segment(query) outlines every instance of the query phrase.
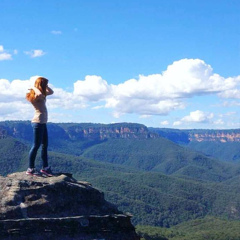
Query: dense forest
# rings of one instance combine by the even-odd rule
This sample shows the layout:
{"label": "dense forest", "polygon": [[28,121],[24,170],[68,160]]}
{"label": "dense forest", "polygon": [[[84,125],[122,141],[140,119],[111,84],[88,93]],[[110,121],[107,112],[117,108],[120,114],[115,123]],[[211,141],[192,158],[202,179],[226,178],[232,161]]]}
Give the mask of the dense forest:
{"label": "dense forest", "polygon": [[[179,144],[150,130],[143,125],[130,123],[105,125],[101,124],[83,124],[69,123],[53,124],[48,125],[49,133],[49,160],[55,172],[72,172],[75,178],[89,182],[94,186],[104,192],[107,200],[117,205],[120,210],[133,214],[132,220],[138,231],[144,239],[167,239],[171,240],[206,239],[240,239],[238,230],[240,223],[240,193],[239,189],[240,177],[240,166],[238,162],[220,160],[212,156],[210,157],[202,151],[196,151],[189,145]],[[32,130],[30,122],[9,121],[0,123],[0,174],[4,175],[13,172],[26,170],[28,153],[32,139]],[[39,155],[37,159],[37,167],[42,167]]]}
{"label": "dense forest", "polygon": [[205,217],[207,218],[194,220],[182,223],[176,226],[169,228],[165,228],[150,226],[139,226],[139,224],[136,228],[137,232],[142,238],[142,240],[205,240],[203,239],[210,240],[240,240],[240,221],[235,221],[229,220],[210,217]]}

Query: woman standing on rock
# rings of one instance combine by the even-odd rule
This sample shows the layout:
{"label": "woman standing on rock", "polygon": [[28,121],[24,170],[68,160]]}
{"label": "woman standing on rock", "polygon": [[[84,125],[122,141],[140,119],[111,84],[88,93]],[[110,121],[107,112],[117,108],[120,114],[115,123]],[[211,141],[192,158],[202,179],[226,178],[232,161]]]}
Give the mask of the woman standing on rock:
{"label": "woman standing on rock", "polygon": [[42,144],[41,155],[43,166],[40,172],[48,176],[53,176],[51,169],[48,165],[48,155],[47,151],[48,143],[48,137],[47,126],[48,114],[46,106],[46,96],[54,93],[52,89],[48,85],[48,79],[42,77],[38,77],[35,82],[34,87],[31,88],[29,93],[26,94],[26,99],[34,106],[35,112],[32,122],[33,131],[34,139],[32,147],[29,153],[29,166],[25,174],[39,176],[40,174],[35,167],[35,159],[40,146]]}

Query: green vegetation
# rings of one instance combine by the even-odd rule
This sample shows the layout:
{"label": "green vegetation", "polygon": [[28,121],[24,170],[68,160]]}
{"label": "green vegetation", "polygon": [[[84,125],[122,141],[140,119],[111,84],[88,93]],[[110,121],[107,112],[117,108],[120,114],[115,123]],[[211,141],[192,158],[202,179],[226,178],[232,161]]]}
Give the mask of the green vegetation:
{"label": "green vegetation", "polygon": [[[68,124],[49,124],[50,145],[49,158],[51,165],[56,172],[72,172],[77,179],[90,182],[94,186],[104,192],[107,200],[117,205],[121,211],[133,213],[132,222],[137,225],[137,230],[142,234],[145,240],[169,239],[174,240],[228,239],[233,240],[240,238],[236,229],[239,228],[240,212],[240,194],[239,190],[240,178],[240,165],[226,163],[206,156],[160,137],[149,137],[147,128],[142,125],[125,123],[112,125],[94,124],[80,124],[70,123]],[[32,133],[30,122],[20,122],[0,122],[0,174],[4,175],[17,171],[25,171],[27,167],[28,152],[30,148]],[[114,131],[119,131],[126,126],[128,132],[132,132],[132,135],[114,135]],[[38,155],[36,160],[37,168],[41,168],[41,161]],[[106,138],[101,138],[100,133],[104,129]],[[145,135],[140,135],[143,130]]]}
{"label": "green vegetation", "polygon": [[136,169],[147,171],[155,171],[170,175],[172,174],[183,175],[192,178],[213,181],[224,181],[238,174],[233,166],[223,162],[213,159],[211,159],[201,154],[192,151],[163,138],[157,138],[155,139],[110,139],[100,144],[95,145],[85,150],[83,156],[101,161],[124,165]]}
{"label": "green vegetation", "polygon": [[226,217],[230,219],[239,219],[240,203],[240,195],[237,189],[233,189],[223,184],[216,183],[212,184],[208,183],[202,183],[190,180],[168,176],[158,173],[121,173],[117,176],[99,176],[96,178],[90,178],[90,182],[94,183],[94,185],[103,190],[108,200],[117,204],[119,208],[125,212],[128,211],[134,215],[132,223],[137,224],[169,227],[190,219],[201,218],[207,215]]}
{"label": "green vegetation", "polygon": [[240,142],[223,142],[225,143],[219,142],[192,142],[187,145],[188,149],[189,148],[203,153],[209,156],[214,157],[220,160],[225,161],[240,162]]}
{"label": "green vegetation", "polygon": [[138,225],[136,228],[138,235],[142,236],[142,240],[240,240],[240,221],[232,221],[220,219],[219,218],[207,217],[207,218],[190,221],[180,224],[174,227],[169,228],[165,228],[148,226],[142,226]]}
{"label": "green vegetation", "polygon": [[0,173],[1,175],[5,175],[12,172],[18,171],[21,167],[26,157],[28,147],[24,144],[22,142],[18,141],[13,138],[9,137],[2,139],[0,137]]}

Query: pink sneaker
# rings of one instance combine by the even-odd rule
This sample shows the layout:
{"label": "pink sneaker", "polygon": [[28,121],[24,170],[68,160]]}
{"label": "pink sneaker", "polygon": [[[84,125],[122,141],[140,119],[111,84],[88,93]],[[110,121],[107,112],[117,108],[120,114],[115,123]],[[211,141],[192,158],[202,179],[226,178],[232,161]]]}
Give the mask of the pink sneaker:
{"label": "pink sneaker", "polygon": [[54,176],[53,171],[52,173],[51,167],[48,167],[41,169],[40,172],[45,175],[49,177],[50,177]]}

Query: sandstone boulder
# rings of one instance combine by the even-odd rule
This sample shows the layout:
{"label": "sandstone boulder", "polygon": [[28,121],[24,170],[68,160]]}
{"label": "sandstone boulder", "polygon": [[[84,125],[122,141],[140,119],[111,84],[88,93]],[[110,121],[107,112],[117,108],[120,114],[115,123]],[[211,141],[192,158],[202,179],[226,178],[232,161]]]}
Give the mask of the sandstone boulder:
{"label": "sandstone boulder", "polygon": [[26,175],[25,172],[11,174],[4,178],[0,176],[0,233],[1,239],[61,239],[77,239],[88,240],[92,239],[119,240],[135,240],[139,239],[130,220],[130,216],[123,214],[112,204],[106,201],[102,192],[92,187],[89,183],[78,181],[69,174],[59,174],[57,176],[46,178]]}

